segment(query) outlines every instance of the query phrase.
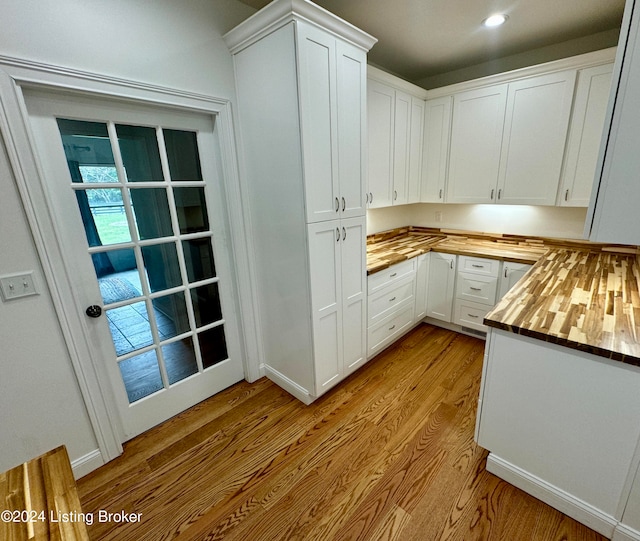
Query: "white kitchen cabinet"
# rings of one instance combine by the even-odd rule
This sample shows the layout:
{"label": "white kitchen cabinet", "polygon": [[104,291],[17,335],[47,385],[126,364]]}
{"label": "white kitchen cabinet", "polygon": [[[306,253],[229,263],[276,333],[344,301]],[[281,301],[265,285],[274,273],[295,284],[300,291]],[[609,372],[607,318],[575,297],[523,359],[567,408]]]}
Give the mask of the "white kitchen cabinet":
{"label": "white kitchen cabinet", "polygon": [[507,91],[507,84],[502,84],[458,93],[453,98],[453,112],[446,199],[448,203],[491,203],[495,201],[499,169]]}
{"label": "white kitchen cabinet", "polygon": [[429,277],[427,289],[427,317],[436,319],[451,323],[452,319],[455,281],[457,264],[457,255],[435,252],[431,252],[429,264]]}
{"label": "white kitchen cabinet", "polygon": [[424,100],[382,82],[369,78],[367,87],[368,162],[368,189],[369,209],[418,202],[420,198],[420,182],[422,166],[422,157],[424,114]]}
{"label": "white kitchen cabinet", "polygon": [[258,308],[262,363],[268,377],[305,403],[309,403],[366,360],[366,300],[364,163],[366,134],[366,53],[376,39],[311,3],[298,0],[276,0],[224,36],[234,59],[238,108],[237,115],[248,224],[254,256],[254,291]]}
{"label": "white kitchen cabinet", "polygon": [[487,329],[483,322],[485,316],[495,304],[500,264],[499,260],[474,257],[470,256],[458,256],[458,270],[456,278],[453,322],[458,325],[486,333]]}
{"label": "white kitchen cabinet", "polygon": [[601,65],[579,70],[563,169],[561,188],[558,195],[558,204],[562,206],[588,206],[595,176],[597,160],[603,133],[607,105],[609,100],[613,63]]}
{"label": "white kitchen cabinet", "polygon": [[498,293],[497,300],[500,300],[528,271],[533,266],[528,264],[503,261],[498,287]]}
{"label": "white kitchen cabinet", "polygon": [[427,316],[427,297],[429,274],[430,253],[429,252],[420,255],[416,259],[416,273],[415,314],[414,318],[417,323]]}
{"label": "white kitchen cabinet", "polygon": [[400,337],[414,325],[414,320],[416,297],[416,277],[417,257],[409,260],[399,263],[368,277],[368,358],[372,357]]}
{"label": "white kitchen cabinet", "polygon": [[495,201],[504,204],[555,205],[562,166],[577,70],[566,71],[533,77],[520,81],[509,83],[502,147],[496,197]]}
{"label": "white kitchen cabinet", "polygon": [[425,107],[424,140],[422,162],[422,171],[420,195],[420,202],[441,203],[445,202],[445,195],[447,168],[449,155],[449,141],[451,125],[452,99],[451,95],[426,101]]}
{"label": "white kitchen cabinet", "polygon": [[454,98],[450,156],[447,186],[447,203],[489,203],[543,205],[555,205],[561,170],[575,81],[575,70],[569,70],[458,93]]}
{"label": "white kitchen cabinet", "polygon": [[612,80],[612,87],[598,164],[596,169],[597,173],[586,222],[585,236],[595,242],[605,242],[640,245],[640,214],[637,209],[640,198],[640,183],[637,178],[640,167],[640,153],[637,146],[640,136],[640,45],[640,5],[636,2],[627,2],[622,24],[620,38]]}
{"label": "white kitchen cabinet", "polygon": [[360,217],[312,224],[308,225],[309,251],[309,264],[311,279],[311,296],[315,382],[315,396],[319,396],[361,365],[366,361],[366,259],[361,247],[366,240],[365,218]]}

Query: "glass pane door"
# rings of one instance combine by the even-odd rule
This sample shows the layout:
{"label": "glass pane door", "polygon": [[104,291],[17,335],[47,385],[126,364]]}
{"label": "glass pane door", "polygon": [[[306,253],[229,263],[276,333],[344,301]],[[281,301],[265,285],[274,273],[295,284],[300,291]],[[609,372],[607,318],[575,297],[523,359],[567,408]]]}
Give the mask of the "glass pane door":
{"label": "glass pane door", "polygon": [[203,372],[228,358],[226,337],[207,206],[196,132],[145,126],[56,118],[62,140],[76,201],[81,215],[90,255],[98,282],[121,377],[130,405],[190,377]]}

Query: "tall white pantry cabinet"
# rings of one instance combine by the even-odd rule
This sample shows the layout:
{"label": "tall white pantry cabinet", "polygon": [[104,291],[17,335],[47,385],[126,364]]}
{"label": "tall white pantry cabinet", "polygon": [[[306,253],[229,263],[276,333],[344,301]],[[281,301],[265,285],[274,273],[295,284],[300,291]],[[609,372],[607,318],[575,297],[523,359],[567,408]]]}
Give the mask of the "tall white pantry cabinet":
{"label": "tall white pantry cabinet", "polygon": [[224,36],[234,59],[238,105],[239,134],[249,220],[255,256],[256,291],[259,308],[265,371],[268,377],[305,403],[311,402],[366,361],[366,229],[365,224],[366,54],[377,40],[307,0],[280,0],[273,2]]}

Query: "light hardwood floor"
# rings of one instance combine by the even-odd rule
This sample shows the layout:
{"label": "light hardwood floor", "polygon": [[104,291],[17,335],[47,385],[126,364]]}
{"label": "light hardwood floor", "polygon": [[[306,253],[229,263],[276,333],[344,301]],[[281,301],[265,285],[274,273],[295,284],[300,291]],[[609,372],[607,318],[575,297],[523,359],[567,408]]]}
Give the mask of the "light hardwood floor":
{"label": "light hardwood floor", "polygon": [[484,343],[480,340],[423,324],[314,403],[307,407],[265,379],[252,384],[240,383],[127,443],[123,455],[78,482],[83,511],[96,513],[100,509],[141,513],[140,524],[95,523],[88,529],[93,540],[133,541],[174,539],[185,541],[222,539],[226,541],[319,540],[413,540],[604,541],[601,536],[485,471],[486,451],[474,444],[473,436]]}

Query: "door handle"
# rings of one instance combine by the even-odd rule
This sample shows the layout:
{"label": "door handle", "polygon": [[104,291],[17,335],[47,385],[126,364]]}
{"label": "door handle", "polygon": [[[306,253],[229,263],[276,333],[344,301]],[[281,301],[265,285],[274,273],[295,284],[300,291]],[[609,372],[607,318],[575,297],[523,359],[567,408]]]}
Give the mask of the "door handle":
{"label": "door handle", "polygon": [[101,316],[102,312],[102,308],[98,305],[90,305],[85,311],[86,315],[92,318],[97,318]]}

